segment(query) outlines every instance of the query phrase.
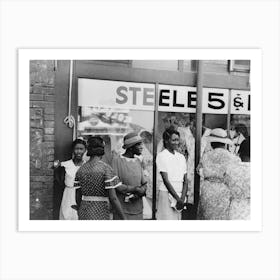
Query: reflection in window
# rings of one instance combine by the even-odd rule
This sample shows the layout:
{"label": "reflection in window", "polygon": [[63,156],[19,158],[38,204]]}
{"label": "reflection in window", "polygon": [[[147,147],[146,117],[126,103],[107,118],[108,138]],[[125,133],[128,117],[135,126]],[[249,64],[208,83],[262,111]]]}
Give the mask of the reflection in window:
{"label": "reflection in window", "polygon": [[250,115],[245,115],[233,114],[235,115],[231,115],[230,127],[229,131],[230,135],[231,140],[232,138],[233,144],[229,149],[231,152],[241,157],[241,159],[246,157],[248,162],[249,159],[250,161]]}

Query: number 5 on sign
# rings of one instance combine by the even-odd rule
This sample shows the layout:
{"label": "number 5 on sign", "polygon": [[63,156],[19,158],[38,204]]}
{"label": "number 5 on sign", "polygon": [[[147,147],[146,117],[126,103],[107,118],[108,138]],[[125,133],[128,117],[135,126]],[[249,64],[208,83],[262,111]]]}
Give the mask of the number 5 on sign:
{"label": "number 5 on sign", "polygon": [[204,88],[203,91],[203,100],[202,109],[203,113],[220,114],[227,114],[228,112],[229,100],[228,95],[229,97],[229,90],[225,89]]}

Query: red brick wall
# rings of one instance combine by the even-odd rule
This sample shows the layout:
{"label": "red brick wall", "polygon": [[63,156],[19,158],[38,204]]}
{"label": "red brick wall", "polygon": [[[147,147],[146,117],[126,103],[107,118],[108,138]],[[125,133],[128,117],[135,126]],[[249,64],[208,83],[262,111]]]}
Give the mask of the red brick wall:
{"label": "red brick wall", "polygon": [[53,175],[54,147],[54,97],[55,69],[54,61],[49,60],[47,61],[30,61],[30,219],[53,219]]}

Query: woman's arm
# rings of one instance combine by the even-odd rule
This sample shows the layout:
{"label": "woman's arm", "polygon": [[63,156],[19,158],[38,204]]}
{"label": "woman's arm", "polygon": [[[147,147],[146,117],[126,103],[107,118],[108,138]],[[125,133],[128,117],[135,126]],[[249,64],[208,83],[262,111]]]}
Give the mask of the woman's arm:
{"label": "woman's arm", "polygon": [[184,203],[185,199],[188,189],[188,185],[187,174],[184,174],[183,185],[182,193],[181,198],[183,201]]}
{"label": "woman's arm", "polygon": [[123,194],[130,193],[135,193],[137,189],[137,186],[132,186],[123,184],[117,187],[117,191]]}
{"label": "woman's arm", "polygon": [[146,178],[145,178],[143,169],[141,169],[141,185],[136,187],[136,194],[140,197],[145,196],[147,188],[147,183]]}
{"label": "woman's arm", "polygon": [[136,191],[135,193],[140,197],[145,196],[147,188],[147,182],[144,183],[140,186],[136,187]]}
{"label": "woman's arm", "polygon": [[161,175],[164,183],[168,191],[177,201],[181,200],[180,198],[174,189],[170,182],[168,178],[168,176],[167,172],[160,172]]}
{"label": "woman's arm", "polygon": [[108,189],[109,199],[112,205],[116,211],[119,217],[123,220],[125,220],[126,219],[122,208],[118,198],[116,194],[116,192],[114,188],[110,188],[112,189]]}

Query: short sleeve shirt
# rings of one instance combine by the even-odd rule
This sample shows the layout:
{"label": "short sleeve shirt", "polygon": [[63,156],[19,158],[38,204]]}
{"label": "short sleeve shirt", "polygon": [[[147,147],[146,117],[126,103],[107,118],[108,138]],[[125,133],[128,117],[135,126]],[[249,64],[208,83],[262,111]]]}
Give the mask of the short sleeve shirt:
{"label": "short sleeve shirt", "polygon": [[[158,172],[165,172],[168,174],[168,178],[171,184],[176,192],[180,192],[182,191],[184,175],[187,173],[187,169],[186,160],[184,156],[180,153],[176,151],[175,152],[174,154],[169,152],[167,149],[165,149],[157,155],[156,161]],[[163,182],[162,178],[160,174],[158,174],[159,182],[159,190],[166,191],[167,191],[167,189]]]}

